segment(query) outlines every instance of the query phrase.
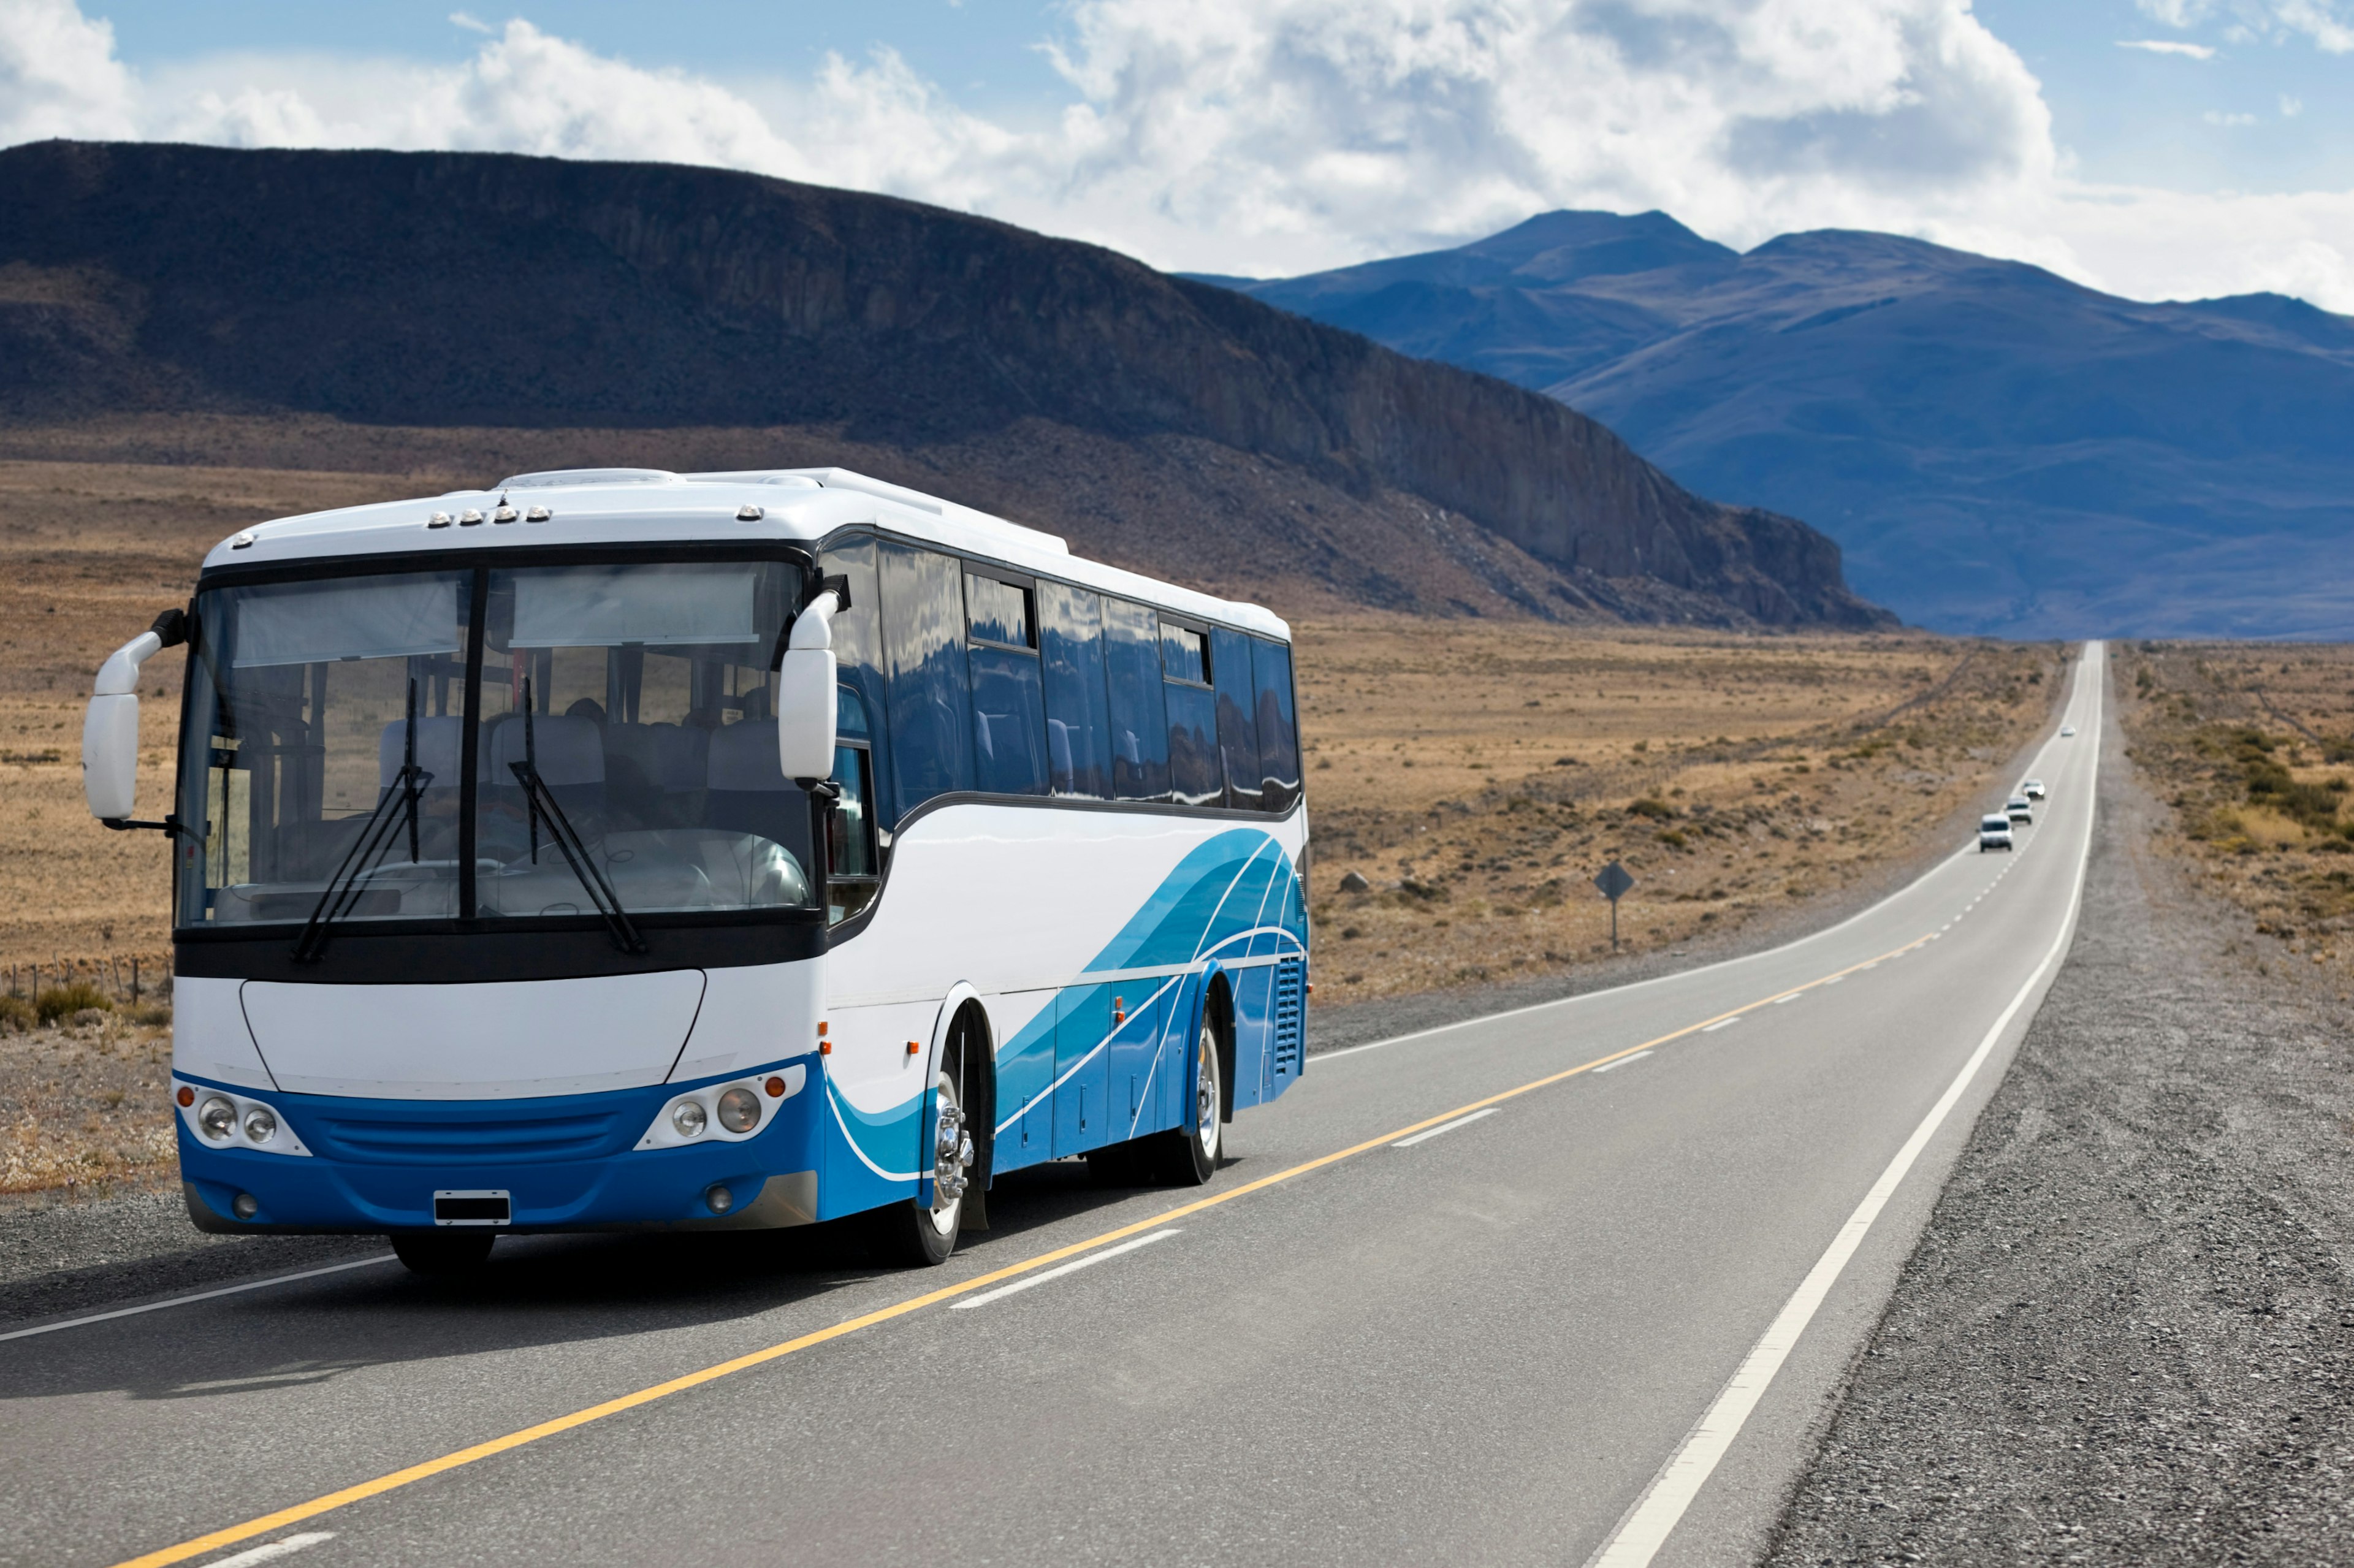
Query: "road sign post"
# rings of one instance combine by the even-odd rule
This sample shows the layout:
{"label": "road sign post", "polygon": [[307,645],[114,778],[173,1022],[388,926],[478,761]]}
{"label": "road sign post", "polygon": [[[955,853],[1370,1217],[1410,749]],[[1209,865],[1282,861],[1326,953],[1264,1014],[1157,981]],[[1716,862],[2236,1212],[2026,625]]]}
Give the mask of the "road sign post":
{"label": "road sign post", "polygon": [[1592,881],[1609,902],[1611,916],[1611,944],[1613,953],[1618,952],[1617,910],[1619,898],[1635,885],[1635,880],[1617,861],[1612,860]]}

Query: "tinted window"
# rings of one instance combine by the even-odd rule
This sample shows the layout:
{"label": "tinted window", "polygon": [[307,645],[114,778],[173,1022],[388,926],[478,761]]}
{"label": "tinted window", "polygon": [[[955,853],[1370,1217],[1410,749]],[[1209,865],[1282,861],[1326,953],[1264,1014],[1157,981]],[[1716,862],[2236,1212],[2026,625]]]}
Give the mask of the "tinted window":
{"label": "tinted window", "polygon": [[1281,644],[1252,641],[1257,731],[1265,810],[1284,811],[1299,794],[1301,775],[1289,649]]}
{"label": "tinted window", "polygon": [[1223,803],[1224,783],[1215,739],[1215,695],[1210,689],[1171,681],[1163,683],[1169,725],[1169,757],[1172,798],[1181,803],[1201,805]]}
{"label": "tinted window", "polygon": [[1047,789],[1039,659],[1034,653],[977,646],[970,651],[976,785],[984,792],[1040,795]]}
{"label": "tinted window", "polygon": [[1108,598],[1103,601],[1114,796],[1125,800],[1158,800],[1166,798],[1169,789],[1169,752],[1157,621],[1151,609]]}
{"label": "tinted window", "polygon": [[1111,795],[1110,734],[1100,596],[1077,588],[1044,581],[1038,588],[1049,784],[1054,794],[1104,799]]}
{"label": "tinted window", "polygon": [[1161,628],[1164,673],[1168,679],[1206,684],[1209,679],[1207,656],[1204,634],[1200,631],[1163,621]]}
{"label": "tinted window", "polygon": [[1215,679],[1216,731],[1228,806],[1257,810],[1262,804],[1262,786],[1250,641],[1244,634],[1220,628],[1211,631]]}
{"label": "tinted window", "polygon": [[1018,647],[1035,647],[1030,589],[979,575],[968,573],[966,578],[967,611],[970,636],[977,640]]}
{"label": "tinted window", "polygon": [[[887,776],[888,737],[881,733],[885,704],[875,541],[870,537],[843,541],[822,554],[822,575],[846,577],[851,597],[851,607],[836,613],[832,621],[832,641],[842,684],[860,697],[866,738],[872,742],[875,787]],[[889,826],[887,801],[869,800],[879,826]],[[850,723],[846,706],[840,723]]]}
{"label": "tinted window", "polygon": [[959,564],[947,556],[887,542],[877,542],[886,692],[887,728],[896,811],[903,815],[936,795],[973,788],[970,708]]}

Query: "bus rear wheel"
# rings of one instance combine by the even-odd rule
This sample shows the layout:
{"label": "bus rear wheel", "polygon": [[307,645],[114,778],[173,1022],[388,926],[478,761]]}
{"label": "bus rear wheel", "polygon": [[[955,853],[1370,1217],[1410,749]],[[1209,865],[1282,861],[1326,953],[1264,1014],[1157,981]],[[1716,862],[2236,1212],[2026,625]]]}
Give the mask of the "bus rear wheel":
{"label": "bus rear wheel", "polygon": [[428,1277],[461,1276],[476,1272],[486,1264],[495,1240],[495,1233],[486,1227],[395,1233],[389,1238],[397,1256],[410,1272]]}
{"label": "bus rear wheel", "polygon": [[1196,1048],[1195,1070],[1186,1124],[1160,1135],[1159,1165],[1162,1180],[1173,1185],[1196,1186],[1206,1183],[1216,1172],[1223,1147],[1224,1091],[1222,1050],[1216,1029],[1205,1012]]}
{"label": "bus rear wheel", "polygon": [[954,1077],[944,1067],[936,1076],[930,1146],[933,1157],[932,1196],[928,1203],[914,1198],[875,1211],[875,1237],[884,1251],[900,1260],[917,1266],[932,1266],[946,1263],[959,1240],[965,1192],[975,1153]]}

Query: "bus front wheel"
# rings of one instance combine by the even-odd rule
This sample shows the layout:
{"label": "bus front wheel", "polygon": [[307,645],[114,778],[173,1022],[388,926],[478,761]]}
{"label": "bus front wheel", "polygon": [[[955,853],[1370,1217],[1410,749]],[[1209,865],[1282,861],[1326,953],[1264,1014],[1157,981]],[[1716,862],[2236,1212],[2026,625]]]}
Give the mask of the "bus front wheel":
{"label": "bus front wheel", "polygon": [[975,1154],[954,1077],[945,1067],[936,1076],[930,1149],[934,1161],[931,1202],[911,1199],[875,1211],[875,1236],[883,1250],[907,1263],[922,1267],[945,1264],[959,1240],[965,1192]]}

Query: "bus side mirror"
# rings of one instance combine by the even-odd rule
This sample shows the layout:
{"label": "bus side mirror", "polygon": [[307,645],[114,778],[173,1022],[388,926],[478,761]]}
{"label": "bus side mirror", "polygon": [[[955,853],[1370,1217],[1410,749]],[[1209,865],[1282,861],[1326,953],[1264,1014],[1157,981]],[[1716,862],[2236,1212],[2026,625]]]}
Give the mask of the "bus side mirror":
{"label": "bus side mirror", "polygon": [[165,644],[157,630],[149,630],[110,655],[99,672],[86,714],[82,742],[82,766],[86,801],[92,815],[102,821],[118,822],[130,818],[134,809],[139,733],[137,688],[141,665]]}
{"label": "bus side mirror", "polygon": [[794,621],[779,668],[777,715],[780,768],[785,778],[798,781],[825,779],[832,770],[837,728],[836,659],[831,645],[830,620],[840,601],[832,591],[818,594]]}

